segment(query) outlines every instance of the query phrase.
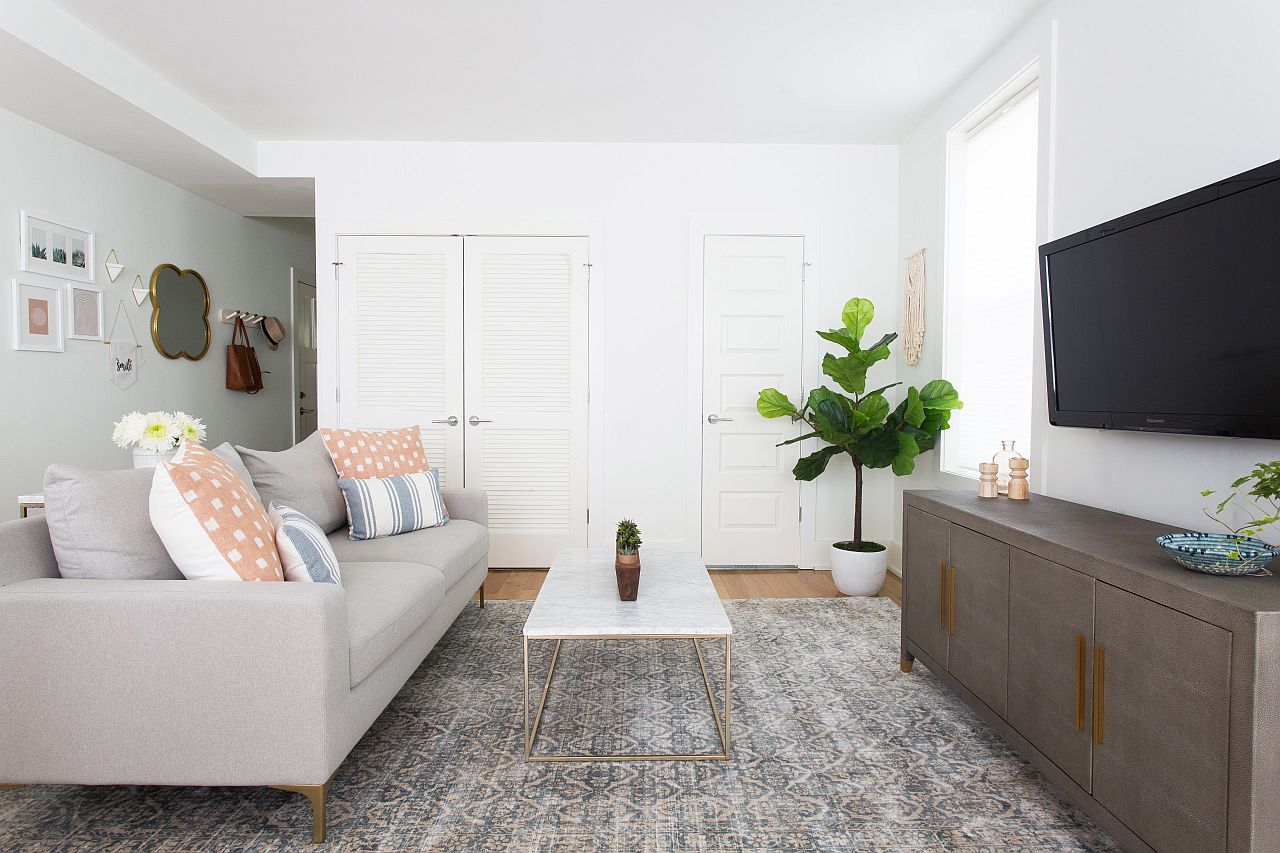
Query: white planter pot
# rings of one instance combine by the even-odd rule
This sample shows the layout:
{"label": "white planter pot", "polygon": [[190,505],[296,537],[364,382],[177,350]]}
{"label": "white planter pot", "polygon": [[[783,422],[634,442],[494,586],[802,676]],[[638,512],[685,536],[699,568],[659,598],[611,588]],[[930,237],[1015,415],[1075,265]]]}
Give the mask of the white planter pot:
{"label": "white planter pot", "polygon": [[156,453],[136,448],[132,451],[133,457],[133,465],[134,469],[156,468],[161,461],[172,461],[176,454],[176,450],[162,453]]}
{"label": "white planter pot", "polygon": [[850,596],[875,596],[880,590],[886,577],[888,552],[887,548],[873,552],[847,551],[834,546],[830,548],[833,581],[840,592]]}

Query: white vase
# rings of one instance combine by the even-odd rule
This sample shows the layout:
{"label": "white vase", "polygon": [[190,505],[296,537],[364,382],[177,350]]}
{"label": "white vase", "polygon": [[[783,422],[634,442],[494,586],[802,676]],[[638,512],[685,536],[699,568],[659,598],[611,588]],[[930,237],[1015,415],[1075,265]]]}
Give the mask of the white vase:
{"label": "white vase", "polygon": [[154,468],[158,466],[161,461],[172,461],[176,454],[176,449],[166,452],[159,453],[145,450],[136,447],[132,452],[133,456],[133,469],[139,469]]}
{"label": "white vase", "polygon": [[845,595],[866,597],[876,595],[882,587],[886,576],[888,552],[886,548],[870,552],[845,550],[832,545],[830,549],[831,555],[832,577],[837,589]]}

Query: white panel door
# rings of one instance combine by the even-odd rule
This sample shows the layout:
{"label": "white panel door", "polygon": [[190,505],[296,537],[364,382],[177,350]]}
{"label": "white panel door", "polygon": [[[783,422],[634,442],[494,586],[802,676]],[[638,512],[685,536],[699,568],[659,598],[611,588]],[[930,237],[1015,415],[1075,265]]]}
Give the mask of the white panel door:
{"label": "white panel door", "polygon": [[467,237],[465,241],[466,415],[466,485],[488,492],[490,528],[490,567],[548,567],[558,549],[587,545],[587,239],[583,237]]}
{"label": "white panel door", "polygon": [[429,463],[440,470],[441,486],[463,485],[463,355],[462,238],[453,237],[393,236],[347,236],[339,238],[339,425],[344,428],[383,429],[420,425]]}
{"label": "white panel door", "polygon": [[291,331],[294,360],[293,369],[294,373],[293,382],[295,412],[293,437],[296,444],[315,432],[318,426],[317,416],[318,402],[317,373],[318,352],[316,336],[317,322],[315,275],[291,270],[291,281],[293,296]]}
{"label": "white panel door", "polygon": [[802,236],[708,236],[704,238],[703,478],[702,540],[704,561],[709,565],[792,566],[799,564],[800,488],[791,471],[799,456],[799,443],[777,448],[778,443],[801,433],[789,419],[764,419],[754,408],[760,389],[774,387],[798,401],[801,388],[804,245]]}

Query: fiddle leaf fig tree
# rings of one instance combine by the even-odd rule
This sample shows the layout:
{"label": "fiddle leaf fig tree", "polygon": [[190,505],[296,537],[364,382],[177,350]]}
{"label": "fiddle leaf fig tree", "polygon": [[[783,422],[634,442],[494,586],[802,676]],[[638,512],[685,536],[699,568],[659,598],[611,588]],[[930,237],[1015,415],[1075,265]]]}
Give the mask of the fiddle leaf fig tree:
{"label": "fiddle leaf fig tree", "polygon": [[826,444],[798,461],[792,470],[795,478],[809,482],[824,472],[832,458],[846,453],[852,462],[855,478],[853,539],[848,550],[879,551],[884,546],[862,541],[862,505],[864,469],[891,468],[896,476],[905,476],[914,470],[916,456],[934,448],[942,430],[948,429],[952,411],[964,407],[955,388],[946,380],[936,379],[919,388],[908,387],[899,405],[892,407],[884,393],[903,383],[893,383],[867,390],[867,373],[873,365],[890,357],[889,346],[898,336],[891,332],[865,347],[862,337],[874,319],[874,305],[868,300],[854,297],[845,304],[842,314],[842,328],[816,332],[821,338],[844,349],[845,355],[825,354],[822,363],[823,373],[839,387],[839,391],[823,386],[812,390],[799,407],[777,388],[760,390],[756,409],[765,418],[788,417],[806,422],[812,431],[780,443],[779,447],[814,437]]}

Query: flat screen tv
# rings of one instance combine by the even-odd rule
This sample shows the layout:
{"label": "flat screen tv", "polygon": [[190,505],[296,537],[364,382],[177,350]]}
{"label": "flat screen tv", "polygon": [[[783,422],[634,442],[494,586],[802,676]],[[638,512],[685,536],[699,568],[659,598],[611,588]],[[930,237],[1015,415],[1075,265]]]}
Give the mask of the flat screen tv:
{"label": "flat screen tv", "polygon": [[1065,426],[1227,436],[1280,438],[1280,165],[1278,161],[1039,247],[1050,423]]}

